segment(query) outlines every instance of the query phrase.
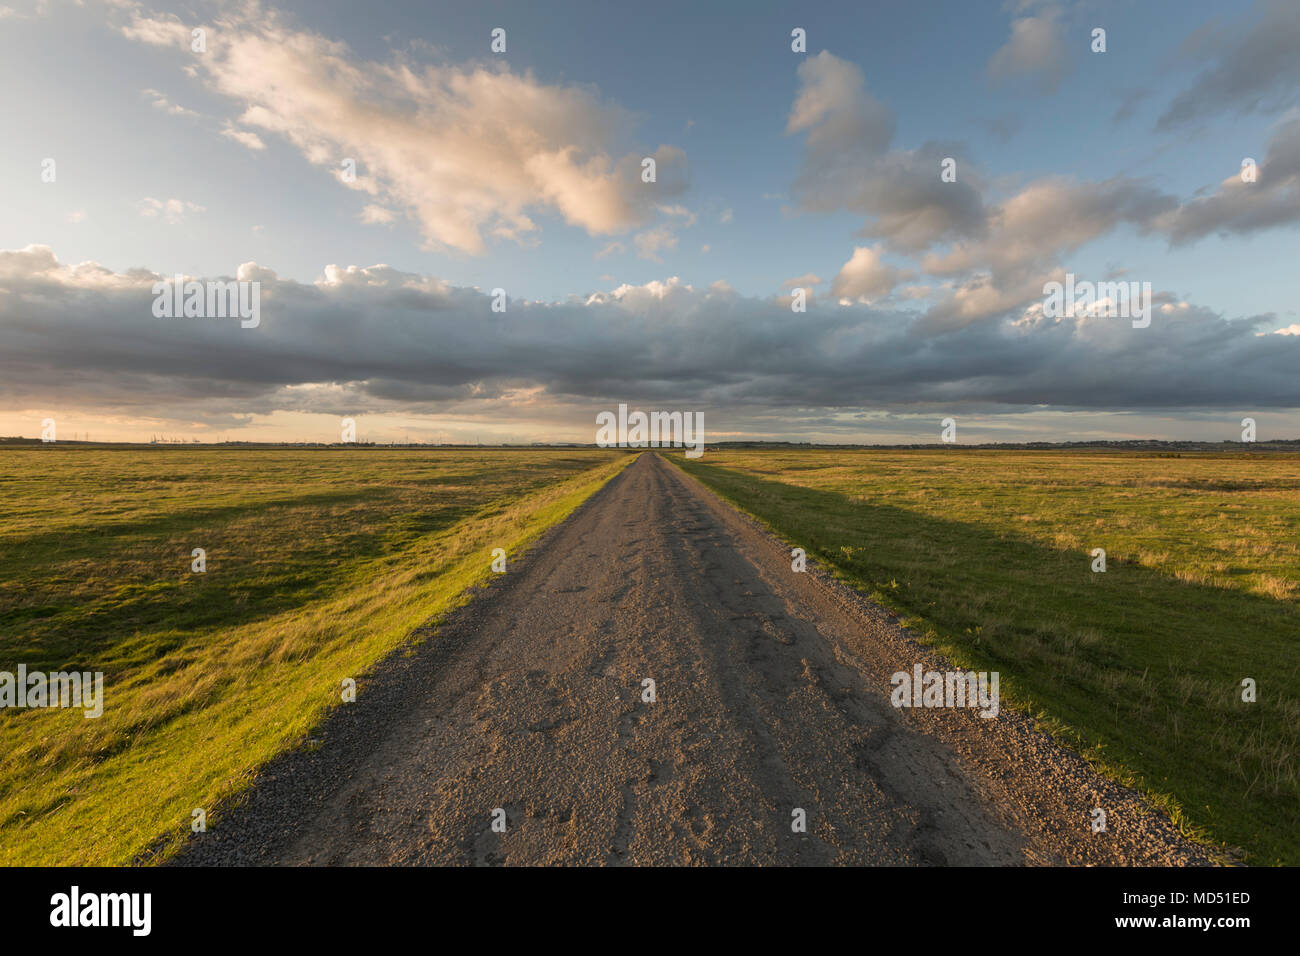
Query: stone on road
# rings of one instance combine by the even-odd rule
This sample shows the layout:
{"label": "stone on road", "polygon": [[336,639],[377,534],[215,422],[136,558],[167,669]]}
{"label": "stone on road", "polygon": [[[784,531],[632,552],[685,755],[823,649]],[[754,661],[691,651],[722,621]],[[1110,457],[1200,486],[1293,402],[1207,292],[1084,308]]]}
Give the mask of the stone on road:
{"label": "stone on road", "polygon": [[[266,767],[246,801],[189,843],[179,863],[591,865],[734,864],[992,865],[1038,863],[1163,865],[1207,862],[1207,856],[1132,793],[1103,778],[1008,708],[990,720],[969,709],[897,709],[890,704],[891,675],[921,663],[928,669],[952,669],[875,605],[816,570],[793,572],[790,549],[656,454],[646,452],[476,599],[376,669],[354,705],[333,712],[313,749],[288,754]],[[1092,833],[1093,807],[1106,810],[1107,831]]]}

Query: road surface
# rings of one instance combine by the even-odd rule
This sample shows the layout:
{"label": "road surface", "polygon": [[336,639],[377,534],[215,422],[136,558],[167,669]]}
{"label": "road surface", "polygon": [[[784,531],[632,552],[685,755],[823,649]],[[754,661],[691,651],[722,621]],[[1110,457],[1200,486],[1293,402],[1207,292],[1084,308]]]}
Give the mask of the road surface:
{"label": "road surface", "polygon": [[[818,571],[794,573],[788,548],[656,454],[646,452],[470,603],[361,683],[358,702],[335,711],[311,747],[281,757],[265,768],[247,801],[191,840],[176,862],[184,864],[424,864],[507,865],[785,864],[818,865],[1197,864],[1209,859],[1133,794],[1104,779],[1007,708],[991,720],[964,709],[897,709],[890,704],[890,676],[921,661],[927,669],[951,670],[878,607]],[[1095,807],[1106,811],[1106,832],[1092,832]]]}

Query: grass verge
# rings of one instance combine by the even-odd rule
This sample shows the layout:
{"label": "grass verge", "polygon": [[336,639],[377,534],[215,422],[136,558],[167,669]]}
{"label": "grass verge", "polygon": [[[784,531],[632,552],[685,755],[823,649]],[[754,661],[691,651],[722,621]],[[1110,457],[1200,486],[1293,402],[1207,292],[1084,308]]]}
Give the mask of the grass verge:
{"label": "grass verge", "polygon": [[[98,720],[67,709],[0,710],[0,864],[123,864],[166,832],[179,832],[199,806],[215,819],[223,803],[248,786],[260,764],[295,744],[339,702],[342,679],[354,677],[362,694],[366,669],[397,647],[414,628],[464,603],[466,590],[488,578],[493,547],[516,555],[547,528],[561,521],[632,459],[614,452],[499,451],[424,452],[371,449],[44,449],[3,452],[5,502],[0,515],[0,670],[85,670],[105,673],[105,707]],[[207,572],[191,572],[192,547],[206,548]]]}
{"label": "grass verge", "polygon": [[[920,637],[963,667],[1000,671],[1002,695],[1110,776],[1143,791],[1190,836],[1223,846],[1252,863],[1300,864],[1300,776],[1295,759],[1300,738],[1300,586],[1300,481],[1296,456],[1103,454],[1099,453],[952,450],[710,451],[707,462],[671,457],[682,469],[899,615]],[[1107,550],[1107,572],[1092,572],[1094,546]],[[1244,678],[1256,681],[1257,702],[1242,701]]]}

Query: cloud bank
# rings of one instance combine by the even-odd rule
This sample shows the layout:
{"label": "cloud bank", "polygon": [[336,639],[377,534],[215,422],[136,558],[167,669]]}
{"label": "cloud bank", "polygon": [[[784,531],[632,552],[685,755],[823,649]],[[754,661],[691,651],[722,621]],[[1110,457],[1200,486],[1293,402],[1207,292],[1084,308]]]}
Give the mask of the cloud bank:
{"label": "cloud bank", "polygon": [[236,278],[261,281],[261,326],[242,330],[237,319],[154,318],[151,288],[161,277],[142,269],[118,273],[93,263],[63,264],[44,246],[0,253],[0,391],[10,402],[39,401],[118,408],[166,407],[194,418],[291,410],[340,414],[401,409],[424,412],[621,401],[751,408],[981,409],[1011,411],[1040,407],[1101,410],[1300,407],[1300,335],[1270,334],[1283,324],[1269,316],[1233,319],[1161,296],[1150,329],[1133,329],[1127,319],[1083,316],[1047,320],[1040,306],[1004,309],[1000,317],[935,334],[922,313],[813,299],[806,313],[791,314],[787,298],[745,298],[722,282],[701,290],[672,278],[548,303],[509,299],[505,313],[491,311],[491,294],[379,265],[365,268],[329,266],[314,284],[291,282],[252,262],[240,266]]}

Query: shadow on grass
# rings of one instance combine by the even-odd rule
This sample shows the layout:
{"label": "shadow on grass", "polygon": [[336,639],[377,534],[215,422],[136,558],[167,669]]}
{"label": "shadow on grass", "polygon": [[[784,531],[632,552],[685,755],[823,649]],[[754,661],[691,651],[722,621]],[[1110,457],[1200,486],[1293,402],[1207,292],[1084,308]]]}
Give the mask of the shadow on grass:
{"label": "shadow on grass", "polygon": [[[1300,607],[1241,591],[1182,581],[1138,564],[1111,560],[1106,573],[1093,573],[1088,553],[1061,550],[984,527],[857,500],[836,492],[808,489],[694,462],[687,470],[855,585],[911,619],[909,623],[962,666],[1000,671],[1004,695],[1037,712],[1100,765],[1154,792],[1173,795],[1186,819],[1228,844],[1247,849],[1255,862],[1300,864],[1300,796],[1295,755],[1300,749],[1300,702],[1292,688],[1300,675]],[[1257,681],[1258,703],[1241,701],[1242,679]]]}
{"label": "shadow on grass", "polygon": [[77,558],[102,556],[107,539],[147,539],[167,536],[193,528],[225,523],[247,516],[251,510],[301,507],[318,508],[335,504],[354,503],[389,496],[389,490],[382,487],[368,487],[260,500],[244,500],[228,505],[177,508],[155,516],[117,521],[98,520],[84,524],[36,534],[6,536],[0,558],[0,578],[6,578],[20,567],[30,567],[32,561],[42,561],[53,566]]}
{"label": "shadow on grass", "polygon": [[[395,551],[421,537],[446,530],[476,511],[471,507],[453,504],[385,515],[364,528],[340,527],[328,536],[304,533],[301,523],[286,521],[285,510],[370,503],[390,493],[384,488],[306,495],[235,506],[184,510],[149,519],[112,525],[105,532],[74,537],[64,533],[26,537],[29,556],[10,550],[10,560],[0,563],[0,593],[12,593],[14,603],[0,612],[0,669],[25,664],[31,670],[54,670],[68,667],[121,669],[149,663],[184,646],[205,631],[268,618],[326,597],[345,586],[352,568]],[[174,572],[146,579],[126,580],[79,600],[50,601],[51,575],[72,559],[112,566],[113,561],[138,555],[154,559],[166,542],[177,537],[208,542],[208,572],[189,574],[190,552],[177,552]],[[253,510],[265,520],[265,536],[241,546],[242,554],[220,549],[228,522],[246,517]],[[24,589],[23,581],[39,581]]]}

